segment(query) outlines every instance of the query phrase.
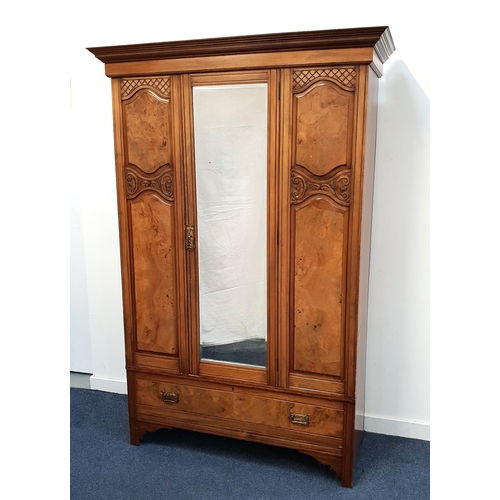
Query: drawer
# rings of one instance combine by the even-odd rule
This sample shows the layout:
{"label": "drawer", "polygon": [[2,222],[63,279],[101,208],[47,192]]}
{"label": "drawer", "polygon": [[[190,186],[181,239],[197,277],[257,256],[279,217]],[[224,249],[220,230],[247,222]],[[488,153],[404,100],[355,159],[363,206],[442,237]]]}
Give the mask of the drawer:
{"label": "drawer", "polygon": [[141,406],[141,413],[147,412],[147,407],[163,409],[224,419],[285,429],[338,438],[342,438],[344,413],[342,409],[342,403],[331,403],[332,407],[309,404],[295,401],[286,395],[269,393],[263,394],[247,393],[244,388],[232,387],[227,387],[215,389],[186,384],[171,383],[137,377],[136,382],[136,403]]}

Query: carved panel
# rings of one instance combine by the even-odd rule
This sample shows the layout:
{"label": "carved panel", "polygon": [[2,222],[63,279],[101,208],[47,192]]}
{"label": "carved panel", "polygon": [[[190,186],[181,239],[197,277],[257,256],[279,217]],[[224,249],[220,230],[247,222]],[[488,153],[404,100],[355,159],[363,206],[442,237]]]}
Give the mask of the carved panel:
{"label": "carved panel", "polygon": [[177,354],[177,339],[175,319],[173,237],[172,206],[162,201],[154,194],[146,193],[141,197],[130,203],[131,228],[133,248],[133,269],[135,300],[135,320],[137,349],[173,355]]}
{"label": "carved panel", "polygon": [[314,174],[320,176],[326,174],[338,166],[348,164],[348,150],[350,134],[350,114],[353,107],[353,94],[345,91],[330,82],[319,82],[310,87],[303,93],[294,95],[294,163],[306,168]]}
{"label": "carved panel", "polygon": [[133,165],[129,164],[125,171],[126,189],[127,199],[132,199],[136,197],[141,193],[145,191],[154,191],[163,199],[170,202],[174,200],[173,187],[173,169],[170,165],[166,165],[159,169],[153,174],[146,174]]}
{"label": "carved panel", "polygon": [[148,78],[126,79],[121,79],[121,96],[122,100],[128,99],[139,90],[144,89],[148,89],[152,90],[157,94],[167,99],[170,98],[170,80],[169,76],[164,78]]}
{"label": "carved panel", "polygon": [[330,198],[340,205],[347,206],[350,204],[350,191],[351,169],[345,167],[337,169],[323,177],[319,178],[302,169],[296,167],[291,169],[291,204],[297,204],[311,196],[319,194]]}
{"label": "carved panel", "polygon": [[126,123],[126,141],[127,163],[132,163],[145,172],[152,173],[163,165],[171,163],[171,115],[170,102],[159,97],[149,91],[142,91],[123,103],[123,110]]}
{"label": "carved panel", "polygon": [[310,373],[342,377],[343,371],[343,314],[342,297],[345,278],[344,261],[344,245],[346,234],[348,210],[339,208],[323,198],[311,202],[305,206],[293,210],[293,222],[295,243],[294,256],[294,269],[293,358],[293,370]]}
{"label": "carved panel", "polygon": [[317,80],[328,80],[340,85],[343,89],[354,92],[356,83],[356,71],[354,67],[346,67],[344,68],[322,68],[303,70],[295,70],[293,73],[293,93],[300,92]]}

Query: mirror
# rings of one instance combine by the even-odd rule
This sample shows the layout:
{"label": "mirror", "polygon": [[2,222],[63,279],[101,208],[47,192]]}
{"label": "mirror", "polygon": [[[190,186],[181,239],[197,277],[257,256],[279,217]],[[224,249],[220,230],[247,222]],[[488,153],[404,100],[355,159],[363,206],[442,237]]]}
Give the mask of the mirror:
{"label": "mirror", "polygon": [[267,357],[267,87],[267,83],[193,86],[193,99],[197,211],[197,239],[199,286],[200,348],[201,358],[224,362],[266,367]]}

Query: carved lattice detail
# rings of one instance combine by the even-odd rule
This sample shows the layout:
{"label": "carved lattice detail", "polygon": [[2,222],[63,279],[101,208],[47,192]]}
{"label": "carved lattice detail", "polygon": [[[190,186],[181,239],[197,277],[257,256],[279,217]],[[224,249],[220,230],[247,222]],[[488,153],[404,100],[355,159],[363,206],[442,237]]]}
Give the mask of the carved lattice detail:
{"label": "carved lattice detail", "polygon": [[174,201],[173,186],[173,168],[169,165],[165,165],[161,167],[153,174],[146,174],[130,163],[125,170],[126,192],[127,199],[133,199],[141,193],[148,190],[156,192],[165,200],[170,201]]}
{"label": "carved lattice detail", "polygon": [[355,89],[356,79],[356,70],[352,67],[347,67],[343,68],[323,68],[303,70],[297,70],[293,72],[293,92],[299,92],[301,91],[315,81],[325,79],[332,81],[338,84],[343,88],[351,91]]}
{"label": "carved lattice detail", "polygon": [[348,206],[350,203],[350,191],[351,169],[344,166],[320,178],[302,169],[296,167],[291,170],[291,203],[296,204],[300,203],[308,197],[319,194],[324,195],[332,199],[337,203],[343,206]]}
{"label": "carved lattice detail", "polygon": [[163,78],[154,78],[132,79],[121,79],[121,91],[122,101],[128,98],[141,88],[148,88],[156,91],[166,98],[170,98],[170,78],[167,77]]}

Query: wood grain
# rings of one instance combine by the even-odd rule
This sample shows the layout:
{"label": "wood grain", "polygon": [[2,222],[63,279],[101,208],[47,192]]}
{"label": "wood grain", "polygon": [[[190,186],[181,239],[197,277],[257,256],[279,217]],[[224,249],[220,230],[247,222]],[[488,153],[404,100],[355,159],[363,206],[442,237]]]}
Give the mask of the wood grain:
{"label": "wood grain", "polygon": [[343,399],[344,391],[344,382],[338,379],[333,379],[329,375],[324,376],[314,373],[315,374],[307,373],[293,372],[289,374],[289,387],[299,391],[303,390],[310,394],[313,392],[316,393],[322,393],[327,394],[330,398],[333,394],[337,399]]}
{"label": "wood grain", "polygon": [[279,182],[279,112],[279,78],[277,70],[269,70],[268,75],[268,158],[267,201],[267,287],[268,309],[267,341],[268,349],[268,378],[267,382],[271,386],[279,385],[278,379],[279,375],[278,358],[278,283],[279,255],[278,251],[279,215],[279,198],[278,194]]}
{"label": "wood grain", "polygon": [[[287,401],[261,396],[252,395],[239,391],[212,390],[193,386],[187,386],[137,378],[136,385],[137,403],[141,405],[173,409],[171,410],[194,413],[234,420],[282,428],[310,434],[316,434],[334,437],[341,437],[343,430],[343,410],[298,403],[292,400]],[[290,412],[309,415],[309,424],[305,426],[290,423]],[[174,404],[162,402],[162,391],[178,394],[178,403]]]}
{"label": "wood grain", "polygon": [[[111,79],[112,96],[115,162],[119,231],[122,286],[123,313],[126,366],[132,366],[135,347],[135,328],[132,267],[132,251],[130,241],[131,236],[126,192],[125,171],[125,133],[123,121],[123,111],[120,92],[120,79]],[[134,374],[127,370],[128,400],[129,427],[131,444],[139,444],[140,438],[137,432],[135,393],[134,388]]]}
{"label": "wood grain", "polygon": [[155,373],[164,371],[171,374],[176,374],[180,373],[179,358],[176,357],[166,356],[162,353],[157,353],[149,351],[135,351],[133,359],[133,365],[127,367],[128,369],[149,370],[154,370]]}
{"label": "wood grain", "polygon": [[179,356],[180,373],[189,373],[189,342],[188,329],[187,306],[186,273],[187,275],[186,253],[183,247],[186,221],[185,206],[185,175],[183,149],[183,109],[181,76],[170,76],[171,84],[172,136],[173,168],[174,172],[173,186],[174,198],[173,208],[174,212],[173,238],[176,243],[174,265],[176,273],[176,290],[177,306],[175,311]]}
{"label": "wood grain", "polygon": [[234,55],[246,53],[262,53],[269,52],[275,55],[283,51],[316,49],[324,51],[333,48],[339,48],[345,51],[351,48],[366,47],[374,48],[383,63],[395,49],[389,28],[385,26],[369,27],[327,30],[265,34],[176,41],[88,48],[96,57],[104,63],[145,60],[174,59],[180,57],[198,58],[208,55]]}
{"label": "wood grain", "polygon": [[124,101],[124,114],[126,122],[126,132],[128,161],[147,173],[155,172],[160,166],[171,163],[170,116],[170,102],[157,96],[148,90],[141,90],[130,100]]}
{"label": "wood grain", "polygon": [[264,384],[268,383],[267,369],[260,367],[225,363],[221,363],[211,360],[200,360],[199,365],[199,374],[203,377],[209,379],[218,379],[224,381],[232,381],[240,383],[244,381],[248,383]]}
{"label": "wood grain", "polygon": [[172,207],[152,194],[144,194],[130,204],[133,248],[136,328],[137,349],[173,355],[177,353],[177,345],[175,313],[172,226]]}
{"label": "wood grain", "polygon": [[277,272],[278,282],[278,381],[277,385],[284,388],[288,387],[288,380],[290,369],[290,354],[292,341],[291,332],[292,317],[291,268],[291,234],[290,195],[291,189],[290,170],[292,150],[292,70],[288,68],[280,71],[280,118],[279,153],[279,191],[278,195],[279,201],[279,239],[278,243],[279,253],[279,268]]}
{"label": "wood grain", "polygon": [[[336,64],[340,65],[371,64],[377,56],[372,47],[361,47],[359,48],[313,50],[282,52],[277,54],[267,53],[244,54],[200,57],[150,60],[140,60],[128,62],[107,63],[105,67],[106,75],[110,77],[130,76],[148,76],[168,74],[181,74],[203,72],[243,70],[255,69],[282,68],[302,66],[309,67],[314,64],[327,65]],[[382,67],[380,63],[380,72]]]}
{"label": "wood grain", "polygon": [[328,200],[316,199],[295,211],[294,216],[295,249],[294,266],[294,321],[293,344],[293,369],[299,371],[330,375],[338,377],[343,376],[343,342],[342,297],[344,278],[344,236],[346,229],[346,211],[338,208]]}
{"label": "wood grain", "polygon": [[163,408],[138,405],[137,409],[139,429],[143,427],[143,423],[150,425],[153,430],[172,427],[229,437],[289,448],[313,455],[319,453],[324,456],[335,457],[340,461],[343,451],[341,438],[302,432],[290,429],[285,429],[244,421],[225,419],[215,416],[177,411],[171,408]]}
{"label": "wood grain", "polygon": [[[185,203],[185,224],[194,226],[195,242],[195,250],[197,246],[197,239],[196,178],[194,148],[194,142],[192,84],[190,74],[183,74],[181,78],[181,83],[183,136],[183,160]],[[198,375],[200,367],[200,337],[199,294],[197,270],[198,266],[198,251],[186,251],[186,282],[188,321],[188,343],[189,373]]]}
{"label": "wood grain", "polygon": [[333,83],[327,82],[318,82],[303,93],[294,95],[295,115],[295,164],[305,167],[315,175],[321,176],[331,172],[335,167],[347,164],[347,156],[350,102],[352,94],[341,89]]}

